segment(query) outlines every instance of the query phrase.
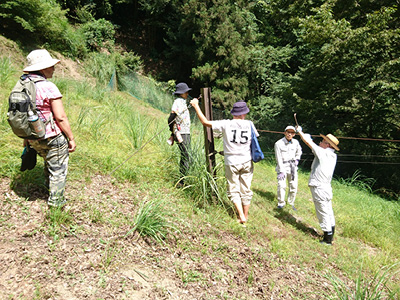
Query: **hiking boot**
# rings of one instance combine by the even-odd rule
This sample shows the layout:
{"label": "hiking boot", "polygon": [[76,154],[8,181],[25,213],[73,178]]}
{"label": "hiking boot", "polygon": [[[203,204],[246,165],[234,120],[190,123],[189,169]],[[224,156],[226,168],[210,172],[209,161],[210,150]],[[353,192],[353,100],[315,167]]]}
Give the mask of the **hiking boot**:
{"label": "hiking boot", "polygon": [[333,237],[332,231],[328,231],[330,232],[324,232],[324,236],[322,241],[320,241],[320,243],[328,245],[332,245],[332,241]]}

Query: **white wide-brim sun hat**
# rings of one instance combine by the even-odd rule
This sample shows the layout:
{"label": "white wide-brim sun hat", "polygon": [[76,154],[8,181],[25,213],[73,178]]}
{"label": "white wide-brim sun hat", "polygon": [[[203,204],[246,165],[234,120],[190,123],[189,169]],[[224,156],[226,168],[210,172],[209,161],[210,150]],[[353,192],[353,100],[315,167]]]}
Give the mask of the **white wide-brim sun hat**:
{"label": "white wide-brim sun hat", "polygon": [[42,70],[53,66],[60,62],[60,60],[52,58],[48,51],[44,49],[37,49],[39,50],[35,50],[31,51],[27,57],[28,66],[22,71],[27,72],[29,72]]}

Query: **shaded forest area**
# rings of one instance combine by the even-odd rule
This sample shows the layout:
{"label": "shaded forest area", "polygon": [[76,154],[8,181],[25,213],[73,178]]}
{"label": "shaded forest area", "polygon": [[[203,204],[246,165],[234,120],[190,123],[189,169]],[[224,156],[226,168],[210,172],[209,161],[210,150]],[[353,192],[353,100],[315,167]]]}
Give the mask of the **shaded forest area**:
{"label": "shaded forest area", "polygon": [[[358,173],[357,180],[374,179],[375,183],[368,181],[372,189],[392,199],[399,200],[400,122],[398,117],[400,109],[400,70],[399,66],[400,38],[398,1],[380,0],[338,0],[322,1],[314,0],[272,1],[190,0],[186,1],[172,0],[43,0],[32,3],[21,0],[6,0],[0,6],[1,34],[22,44],[27,50],[34,46],[51,48],[73,58],[85,59],[97,53],[109,53],[120,75],[139,70],[162,82],[173,80],[187,82],[194,87],[194,97],[201,87],[211,87],[215,107],[227,111],[236,100],[246,100],[251,107],[251,117],[260,129],[282,131],[286,125],[295,123],[292,114],[296,113],[304,131],[314,134],[330,132],[341,138],[339,162],[336,171],[339,176],[351,177]],[[260,140],[266,149],[271,148],[278,136],[265,134]]]}

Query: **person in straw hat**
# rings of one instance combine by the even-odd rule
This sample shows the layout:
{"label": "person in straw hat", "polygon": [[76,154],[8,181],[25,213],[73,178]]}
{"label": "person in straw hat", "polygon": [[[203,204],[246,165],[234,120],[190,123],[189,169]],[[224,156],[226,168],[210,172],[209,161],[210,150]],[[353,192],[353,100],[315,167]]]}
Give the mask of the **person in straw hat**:
{"label": "person in straw hat", "polygon": [[63,207],[66,202],[64,194],[68,167],[69,153],[75,151],[76,147],[76,143],[67,117],[63,107],[62,99],[62,95],[55,84],[47,80],[52,77],[55,70],[55,66],[60,60],[52,58],[48,51],[44,49],[38,49],[30,52],[26,59],[28,64],[24,70],[23,79],[30,80],[36,77],[36,105],[41,119],[46,123],[46,132],[44,138],[40,140],[32,140],[24,141],[25,145],[30,144],[44,160],[45,184],[49,191],[49,195],[47,203],[50,207]]}
{"label": "person in straw hat", "polygon": [[228,189],[227,193],[229,198],[234,204],[239,217],[238,222],[244,225],[247,221],[250,204],[253,194],[251,190],[251,185],[253,174],[253,163],[251,155],[251,127],[258,138],[259,135],[252,121],[244,120],[249,110],[249,109],[244,101],[235,102],[231,111],[233,118],[232,120],[226,120],[210,121],[205,117],[200,108],[198,103],[198,99],[193,99],[190,103],[196,111],[199,119],[204,126],[211,128],[215,131],[222,132],[224,154],[225,174],[228,184]]}
{"label": "person in straw hat", "polygon": [[294,203],[296,198],[298,182],[297,167],[302,154],[302,150],[299,141],[293,137],[296,135],[296,130],[294,126],[286,126],[284,133],[284,137],[278,140],[274,145],[274,149],[277,166],[276,168],[278,184],[277,191],[278,209],[282,209],[286,205],[285,197],[286,195],[287,183],[289,188],[287,200],[292,209],[296,211]]}
{"label": "person in straw hat", "polygon": [[334,135],[330,134],[325,135],[321,134],[322,139],[319,145],[315,144],[309,134],[303,133],[301,127],[298,125],[297,130],[301,138],[307,146],[309,146],[315,156],[311,168],[311,172],[308,185],[309,185],[316,211],[316,213],[320,226],[324,233],[323,240],[320,242],[331,246],[335,230],[335,219],[332,204],[332,199],[333,197],[331,183],[332,178],[336,164],[337,158],[335,151],[339,151],[338,145],[339,141]]}

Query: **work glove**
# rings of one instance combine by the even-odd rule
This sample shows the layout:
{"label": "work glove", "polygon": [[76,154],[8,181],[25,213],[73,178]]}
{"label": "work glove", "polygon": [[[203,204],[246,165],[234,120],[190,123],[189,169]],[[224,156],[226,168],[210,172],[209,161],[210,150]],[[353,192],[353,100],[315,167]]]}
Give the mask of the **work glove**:
{"label": "work glove", "polygon": [[278,173],[277,178],[279,180],[284,180],[285,178],[285,174],[283,172],[279,172],[281,173]]}
{"label": "work glove", "polygon": [[296,133],[302,132],[302,127],[298,125],[297,127],[296,125]]}
{"label": "work glove", "polygon": [[312,138],[310,134],[304,133],[303,135],[305,139],[313,141],[312,140]]}
{"label": "work glove", "polygon": [[295,161],[295,165],[298,166],[299,162],[299,160],[297,158]]}

